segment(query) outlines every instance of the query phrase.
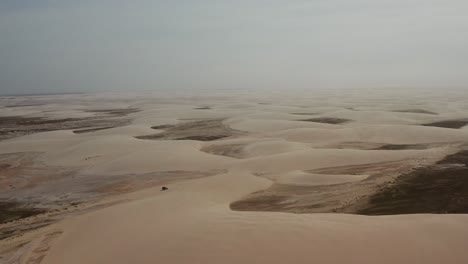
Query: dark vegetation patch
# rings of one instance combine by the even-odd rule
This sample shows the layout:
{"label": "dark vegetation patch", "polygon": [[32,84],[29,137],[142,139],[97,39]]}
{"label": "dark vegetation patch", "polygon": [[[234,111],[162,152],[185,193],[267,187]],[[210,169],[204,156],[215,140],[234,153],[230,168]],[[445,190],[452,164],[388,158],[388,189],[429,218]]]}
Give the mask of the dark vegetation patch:
{"label": "dark vegetation patch", "polygon": [[333,212],[369,215],[390,215],[423,213],[446,214],[468,214],[468,149],[449,156],[434,164],[415,168],[404,162],[368,164],[318,169],[313,172],[324,174],[365,174],[370,176],[364,180],[356,182],[330,185],[310,186],[275,184],[267,189],[253,193],[231,204],[231,209],[243,211],[267,211],[301,213],[329,213]]}
{"label": "dark vegetation patch", "polygon": [[389,144],[373,142],[361,142],[357,141],[355,142],[349,141],[351,142],[341,142],[337,144],[331,144],[325,147],[336,149],[350,149],[373,150],[421,150],[434,148],[451,146],[455,147],[460,146],[461,142],[439,142],[435,143],[415,144]]}
{"label": "dark vegetation patch", "polygon": [[85,112],[98,113],[110,115],[118,115],[116,116],[126,115],[138,112],[141,110],[137,108],[118,108],[116,109],[106,109],[92,110],[88,110]]}
{"label": "dark vegetation patch", "polygon": [[11,105],[7,105],[4,107],[9,108],[26,107],[37,106],[41,106],[46,104],[40,103],[18,103],[20,104]]}
{"label": "dark vegetation patch", "polygon": [[434,115],[438,115],[438,113],[433,112],[421,109],[407,109],[405,110],[395,110],[391,112],[411,113],[424,114]]}
{"label": "dark vegetation patch", "polygon": [[0,240],[20,235],[49,225],[58,221],[51,219],[49,220],[45,220],[26,224],[22,223],[18,223],[17,225],[13,225],[9,227],[0,228]]}
{"label": "dark vegetation patch", "polygon": [[[230,136],[228,135],[192,135],[194,136],[178,137],[172,138],[169,140],[189,140],[208,141],[212,141]],[[145,139],[156,140],[160,139],[162,140],[166,139],[167,141],[167,135],[151,135],[149,136],[139,136],[136,138],[141,139]]]}
{"label": "dark vegetation patch", "polygon": [[202,120],[183,123],[172,126],[165,128],[164,132],[152,135],[147,135],[141,136],[135,137],[139,139],[156,140],[188,140],[211,141],[236,135],[240,134],[241,132],[230,128],[222,123],[222,119],[212,119],[210,120]]}
{"label": "dark vegetation patch", "polygon": [[211,107],[207,106],[204,106],[195,108],[193,109],[197,110],[208,110],[213,109]]}
{"label": "dark vegetation patch", "polygon": [[450,120],[435,122],[426,124],[422,124],[422,126],[429,126],[445,128],[458,129],[468,125],[468,119],[461,119],[459,120]]}
{"label": "dark vegetation patch", "polygon": [[340,186],[338,185],[308,186],[281,184],[273,184],[270,188],[250,194],[242,199],[231,203],[230,208],[237,211],[264,211],[279,212],[302,213],[321,213],[332,212],[332,210],[340,205],[340,196],[336,195],[336,190],[335,186]]}
{"label": "dark vegetation patch", "polygon": [[243,152],[243,148],[246,146],[243,144],[228,144],[224,145],[215,145],[207,146],[202,148],[201,151],[212,154],[216,155],[220,155],[229,157],[238,158],[242,158],[244,157]]}
{"label": "dark vegetation patch", "polygon": [[[341,210],[342,208],[354,203],[362,193],[370,193],[377,184],[393,179],[399,171],[405,170],[408,166],[404,163],[400,162],[383,162],[379,163],[374,163],[324,168],[307,171],[304,171],[308,173],[329,174],[334,175],[338,174],[357,175],[372,175],[361,181],[334,184],[310,186],[306,185],[279,184],[275,183],[267,189],[255,192],[246,196],[230,205],[232,210],[245,211],[264,211],[298,213],[330,213],[334,212],[347,213],[353,213],[353,210]],[[265,177],[265,174],[261,174],[257,173],[256,176]]]}
{"label": "dark vegetation patch", "polygon": [[314,122],[319,123],[336,124],[340,124],[352,121],[353,120],[339,118],[323,117],[319,118],[315,118],[300,120],[301,121]]}
{"label": "dark vegetation patch", "polygon": [[75,118],[55,119],[35,118],[27,118],[24,120],[20,120],[16,125],[25,126],[45,125],[52,124],[67,123],[81,121],[85,120],[85,118]]}
{"label": "dark vegetation patch", "polygon": [[92,128],[86,129],[74,130],[73,132],[76,134],[89,133],[97,131],[109,129],[114,128],[113,126],[107,126],[109,127],[104,127]]}
{"label": "dark vegetation patch", "polygon": [[337,144],[331,144],[325,147],[328,147],[326,148],[339,149],[351,149],[370,150],[376,149],[385,144],[380,143],[370,142],[368,142],[354,141],[351,141],[347,142],[341,142]]}
{"label": "dark vegetation patch", "polygon": [[[72,130],[76,129],[75,133],[83,133],[95,131],[98,129],[106,129],[126,125],[130,123],[129,119],[120,117],[127,114],[120,111],[118,115],[116,110],[112,111],[108,112],[113,114],[82,118],[73,118],[51,119],[40,117],[14,116],[8,116],[0,117],[0,140],[3,140],[20,136],[42,132],[61,130]],[[88,128],[90,129],[81,131],[77,129],[85,129]]]}
{"label": "dark vegetation patch", "polygon": [[201,135],[199,136],[190,136],[178,138],[175,140],[190,140],[207,141],[212,141],[217,140],[223,138],[229,137],[231,135]]}
{"label": "dark vegetation patch", "polygon": [[429,144],[388,144],[372,149],[375,150],[421,150],[431,148],[431,145]]}
{"label": "dark vegetation patch", "polygon": [[0,223],[4,223],[17,220],[20,219],[25,218],[39,214],[43,213],[46,211],[43,209],[35,208],[22,205],[16,202],[4,201],[0,201]]}
{"label": "dark vegetation patch", "polygon": [[262,211],[274,211],[278,210],[278,208],[282,207],[290,196],[284,196],[271,194],[269,195],[258,196],[254,198],[249,198],[242,200],[236,201],[230,204],[231,210],[242,211],[250,211],[251,208],[255,208],[255,210]]}
{"label": "dark vegetation patch", "polygon": [[2,116],[4,117],[0,117],[0,123],[2,127],[5,126],[11,126],[16,125],[21,126],[36,125],[65,122],[68,121],[74,121],[81,120],[77,118],[59,119],[47,119],[39,117],[34,117],[12,116]]}
{"label": "dark vegetation patch", "polygon": [[468,214],[468,151],[465,150],[449,156],[433,165],[417,169],[411,172],[402,175],[397,178],[394,183],[383,187],[380,191],[370,196],[367,203],[357,209],[356,213],[367,215],[386,215],[403,214],[426,213],[449,213],[454,214],[461,213]]}
{"label": "dark vegetation patch", "polygon": [[157,126],[153,126],[150,128],[157,130],[163,130],[174,127],[174,125],[159,125]]}

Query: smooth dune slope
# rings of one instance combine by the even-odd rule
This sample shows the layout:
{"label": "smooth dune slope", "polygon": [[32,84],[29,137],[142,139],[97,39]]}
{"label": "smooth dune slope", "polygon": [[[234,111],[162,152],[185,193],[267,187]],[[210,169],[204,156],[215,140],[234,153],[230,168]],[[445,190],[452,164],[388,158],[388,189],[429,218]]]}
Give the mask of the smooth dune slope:
{"label": "smooth dune slope", "polygon": [[[21,134],[2,123],[0,133],[8,133],[8,139],[0,141],[0,202],[13,201],[21,208],[35,207],[45,211],[0,224],[0,260],[6,263],[74,264],[183,263],[349,263],[396,263],[411,264],[468,263],[468,214],[420,214],[373,216],[355,215],[359,206],[366,205],[372,195],[392,186],[410,172],[436,164],[448,156],[468,148],[468,126],[457,129],[422,125],[434,122],[468,118],[468,96],[462,91],[449,94],[394,89],[390,91],[333,90],[316,92],[205,91],[195,94],[168,92],[140,94],[95,94],[0,98],[0,118],[22,122]],[[85,126],[71,129],[61,129],[59,118],[84,118]],[[437,165],[442,174],[465,168],[464,159]],[[113,121],[115,126],[100,130],[94,121],[100,118]],[[41,117],[50,125],[37,127],[35,117]],[[241,203],[249,210],[237,211],[234,203]],[[25,103],[29,106],[8,107]],[[88,129],[82,133],[74,133],[80,129]]]}
{"label": "smooth dune slope", "polygon": [[156,262],[175,263],[309,263],[313,262],[326,263],[348,262],[354,263],[458,263],[462,259],[467,259],[466,239],[468,235],[467,216],[418,215],[410,216],[372,217],[345,215],[300,215],[276,213],[233,212],[225,205],[245,194],[268,186],[268,182],[241,172],[236,172],[172,186],[170,192],[160,194],[157,190],[148,198],[110,208],[69,221],[61,226],[67,231],[55,241],[54,246],[43,262],[48,264],[71,263],[152,263]]}

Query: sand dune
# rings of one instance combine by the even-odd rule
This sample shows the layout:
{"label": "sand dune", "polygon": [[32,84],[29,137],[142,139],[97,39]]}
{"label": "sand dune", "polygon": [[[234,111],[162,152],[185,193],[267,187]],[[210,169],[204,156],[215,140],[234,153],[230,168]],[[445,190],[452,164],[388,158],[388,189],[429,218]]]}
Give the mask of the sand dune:
{"label": "sand dune", "polygon": [[277,183],[281,184],[296,185],[306,186],[338,184],[363,180],[370,175],[363,175],[341,174],[326,174],[310,173],[302,171],[291,171],[282,175],[277,179]]}
{"label": "sand dune", "polygon": [[362,125],[358,127],[348,128],[341,128],[332,130],[328,129],[305,128],[291,129],[273,133],[272,132],[271,136],[283,137],[292,141],[321,144],[324,143],[348,142],[357,141],[396,144],[434,143],[435,142],[451,142],[464,141],[468,138],[468,134],[463,130],[448,130],[444,128],[417,126],[387,125],[371,126],[373,125],[365,126]]}
{"label": "sand dune", "polygon": [[264,138],[255,138],[257,139],[243,140],[224,140],[218,143],[206,144],[203,146],[201,150],[208,153],[213,154],[245,159],[254,157],[284,153],[300,150],[310,149],[310,147],[306,144],[291,142],[286,141],[282,139]]}
{"label": "sand dune", "polygon": [[317,127],[319,128],[324,127],[329,127],[330,125],[316,123],[296,121],[292,120],[293,121],[287,120],[268,120],[246,119],[239,120],[237,119],[231,119],[226,122],[233,128],[241,131],[256,132],[264,132],[277,131],[298,128],[308,127],[312,128]]}
{"label": "sand dune", "polygon": [[[253,177],[236,173],[236,176],[222,175],[193,183],[173,186],[174,191],[97,212],[63,224],[63,228],[70,231],[57,238],[52,248],[44,260],[45,263],[151,263],[158,260],[173,263],[280,263],[288,262],[307,263],[314,261],[322,263],[350,262],[357,263],[367,262],[382,263],[438,263],[442,262],[457,263],[468,256],[465,249],[466,237],[468,233],[466,226],[467,216],[444,217],[427,215],[373,218],[341,215],[292,215],[277,213],[250,213],[232,212],[224,204],[244,194],[266,187],[268,183]],[[101,243],[101,238],[105,238],[109,243]],[[408,239],[408,233],[412,234],[412,239]]]}
{"label": "sand dune", "polygon": [[[437,192],[438,175],[455,172],[461,177],[465,174],[464,155],[447,156],[466,150],[468,142],[467,126],[457,129],[422,125],[441,121],[468,118],[467,96],[455,95],[449,99],[439,94],[420,94],[410,91],[373,93],[332,90],[318,93],[285,93],[257,94],[244,91],[187,95],[174,93],[71,95],[17,97],[0,102],[0,116],[41,117],[45,120],[85,118],[88,126],[54,131],[15,131],[8,127],[8,139],[0,141],[0,208],[12,221],[0,224],[0,247],[0,263],[72,264],[77,263],[314,263],[468,263],[468,211],[458,215],[444,214],[433,215],[429,209],[419,214],[372,217],[352,214],[368,205],[370,197],[379,197],[398,192],[398,184],[407,184],[405,176],[426,171],[431,177],[431,191]],[[109,115],[118,120],[131,120],[114,127],[98,130],[101,126],[91,118]],[[324,118],[349,121],[335,124],[321,123]],[[461,191],[456,198],[463,202],[467,194]],[[452,182],[444,181],[446,188],[452,188]],[[410,194],[400,199],[415,199]],[[75,133],[78,128],[90,131]],[[169,190],[161,191],[163,184]],[[461,181],[460,190],[466,187]]]}

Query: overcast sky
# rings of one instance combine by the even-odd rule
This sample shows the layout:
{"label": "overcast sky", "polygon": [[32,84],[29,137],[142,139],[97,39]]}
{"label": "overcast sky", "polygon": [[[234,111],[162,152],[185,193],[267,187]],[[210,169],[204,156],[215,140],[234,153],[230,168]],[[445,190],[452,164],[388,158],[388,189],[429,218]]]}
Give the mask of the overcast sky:
{"label": "overcast sky", "polygon": [[23,93],[113,91],[180,89],[265,89],[294,88],[307,89],[334,87],[468,86],[468,1],[464,0],[269,0],[163,0],[0,0],[0,94]]}

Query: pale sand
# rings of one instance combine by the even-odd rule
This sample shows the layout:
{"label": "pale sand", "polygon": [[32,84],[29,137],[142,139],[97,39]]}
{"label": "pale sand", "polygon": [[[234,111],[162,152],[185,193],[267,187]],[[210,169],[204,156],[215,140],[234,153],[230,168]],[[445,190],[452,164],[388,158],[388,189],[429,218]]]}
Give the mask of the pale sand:
{"label": "pale sand", "polygon": [[230,211],[226,204],[244,194],[268,186],[266,181],[239,172],[228,175],[223,175],[174,186],[167,193],[159,193],[157,189],[150,198],[117,206],[71,220],[58,228],[66,230],[54,243],[44,263],[152,263],[156,262],[175,263],[333,263],[343,262],[356,263],[463,263],[468,257],[466,250],[468,231],[468,216],[443,216],[425,215],[390,217],[369,217],[345,215],[299,215],[279,213],[244,213]]}
{"label": "pale sand", "polygon": [[[166,172],[206,172],[219,171],[218,175],[168,183],[169,191],[160,192],[160,186],[106,198],[105,203],[119,202],[114,205],[73,215],[59,222],[16,238],[0,241],[0,249],[30,241],[15,254],[8,255],[12,263],[70,264],[77,263],[339,263],[468,263],[468,215],[433,215],[429,214],[373,217],[341,214],[297,214],[274,212],[242,212],[230,210],[230,204],[254,192],[266,189],[275,183],[308,186],[358,182],[367,178],[369,174],[321,173],[314,171],[325,168],[378,163],[403,164],[405,168],[429,164],[455,152],[468,142],[468,130],[418,126],[422,124],[468,117],[468,98],[463,92],[446,97],[430,92],[426,97],[405,91],[376,93],[340,93],[314,93],[290,95],[286,93],[256,94],[239,92],[206,94],[200,97],[176,94],[120,94],[57,96],[54,105],[1,108],[2,116],[30,114],[43,117],[45,108],[49,116],[88,116],[87,109],[138,108],[142,111],[127,115],[133,120],[130,125],[75,135],[71,130],[46,132],[0,141],[0,154],[20,152],[40,152],[35,161],[45,166],[72,168],[79,171],[79,177],[98,180]],[[213,141],[175,140],[142,140],[135,137],[159,133],[152,126],[173,124],[204,119],[224,119],[223,124],[244,133]],[[434,148],[401,150],[366,150],[366,146],[380,146],[384,144],[428,144],[441,143]],[[344,118],[352,121],[337,125],[299,121],[310,117],[293,113],[312,113],[311,118]],[[422,109],[435,114],[403,112],[409,109]],[[355,142],[348,150],[335,147]],[[47,96],[30,101],[50,102]],[[195,109],[209,105],[211,109]]]}

